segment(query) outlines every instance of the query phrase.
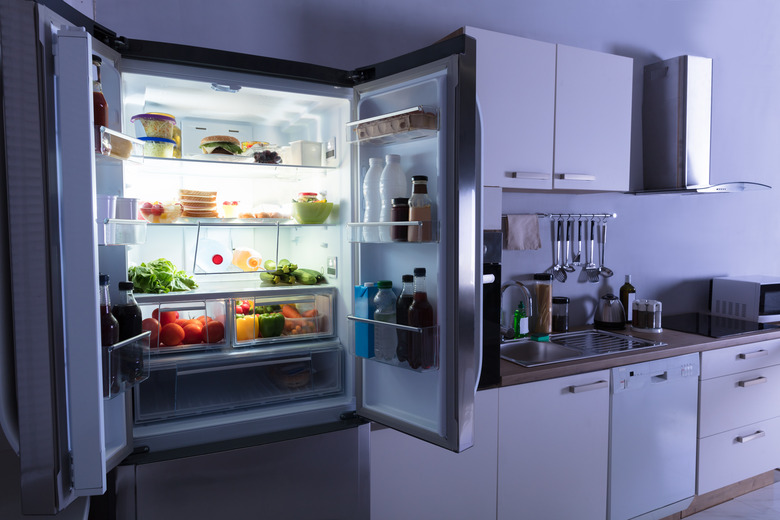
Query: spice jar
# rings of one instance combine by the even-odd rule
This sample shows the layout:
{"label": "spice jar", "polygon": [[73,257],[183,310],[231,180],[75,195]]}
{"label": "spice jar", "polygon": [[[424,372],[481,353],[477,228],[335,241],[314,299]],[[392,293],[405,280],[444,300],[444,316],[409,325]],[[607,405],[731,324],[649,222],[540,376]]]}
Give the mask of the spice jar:
{"label": "spice jar", "polygon": [[552,297],[552,331],[556,333],[567,332],[568,330],[568,319],[569,297]]}
{"label": "spice jar", "polygon": [[549,335],[552,331],[552,274],[546,273],[538,273],[534,275],[535,286],[534,289],[535,294],[534,303],[534,318],[531,330],[531,334],[537,336],[544,336]]}
{"label": "spice jar", "polygon": [[[409,198],[393,198],[391,202],[392,206],[391,213],[391,222],[409,222]],[[395,225],[390,228],[390,236],[392,241],[401,241],[406,242],[408,239],[408,226]]]}

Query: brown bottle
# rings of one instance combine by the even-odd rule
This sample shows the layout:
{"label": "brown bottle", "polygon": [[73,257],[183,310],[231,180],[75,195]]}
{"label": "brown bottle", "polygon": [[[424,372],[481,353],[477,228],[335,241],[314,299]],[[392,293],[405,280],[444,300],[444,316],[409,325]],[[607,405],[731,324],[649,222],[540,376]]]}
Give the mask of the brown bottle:
{"label": "brown bottle", "polygon": [[99,274],[99,311],[101,331],[101,339],[103,363],[103,383],[104,397],[108,397],[112,393],[117,393],[119,389],[118,375],[119,371],[119,360],[117,355],[113,355],[109,356],[109,347],[119,342],[119,324],[117,320],[111,312],[110,298],[109,293],[109,276],[105,274]]}
{"label": "brown bottle", "polygon": [[[414,268],[414,286],[413,301],[409,308],[408,315],[408,325],[422,328],[434,326],[435,322],[433,308],[428,300],[425,286],[426,268]],[[435,365],[436,357],[435,344],[429,330],[418,333],[412,333],[408,355],[409,364],[413,368],[430,368]]]}
{"label": "brown bottle", "polygon": [[93,112],[94,124],[95,150],[101,152],[101,143],[100,126],[108,127],[108,105],[103,94],[100,71],[102,61],[100,56],[92,55],[92,63],[95,68],[95,79],[93,81]]}

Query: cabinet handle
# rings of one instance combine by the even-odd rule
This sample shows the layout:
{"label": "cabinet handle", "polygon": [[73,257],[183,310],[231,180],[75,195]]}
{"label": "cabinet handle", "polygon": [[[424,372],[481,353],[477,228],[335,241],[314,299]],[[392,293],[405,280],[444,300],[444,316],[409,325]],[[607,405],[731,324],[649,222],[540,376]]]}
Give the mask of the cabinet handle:
{"label": "cabinet handle", "polygon": [[760,384],[765,383],[767,382],[767,378],[763,376],[761,376],[751,380],[740,381],[738,382],[738,386],[743,387],[743,388]]}
{"label": "cabinet handle", "polygon": [[571,173],[564,173],[562,174],[558,174],[557,178],[561,180],[580,181],[596,181],[596,175],[585,174]]}
{"label": "cabinet handle", "polygon": [[608,387],[608,381],[603,380],[592,383],[583,385],[575,385],[569,386],[569,393],[578,393],[591,391]]}
{"label": "cabinet handle", "polygon": [[740,443],[745,443],[761,438],[765,436],[765,432],[760,430],[750,435],[744,436],[740,436],[736,437],[736,441]]}
{"label": "cabinet handle", "polygon": [[512,172],[507,172],[507,177],[515,179],[532,180],[548,180],[551,178],[551,174],[540,172],[519,172],[516,171]]}
{"label": "cabinet handle", "polygon": [[746,353],[740,353],[737,358],[744,359],[749,359],[759,357],[761,357],[769,354],[770,353],[766,350],[762,350]]}

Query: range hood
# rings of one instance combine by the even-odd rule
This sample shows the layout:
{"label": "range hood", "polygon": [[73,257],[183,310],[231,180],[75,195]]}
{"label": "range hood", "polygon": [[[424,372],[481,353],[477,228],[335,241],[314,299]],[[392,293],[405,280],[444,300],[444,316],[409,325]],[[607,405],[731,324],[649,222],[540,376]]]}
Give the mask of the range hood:
{"label": "range hood", "polygon": [[771,188],[764,184],[749,182],[731,182],[712,185],[710,180],[711,101],[712,97],[712,59],[701,57],[684,55],[648,65],[644,67],[643,120],[643,153],[644,189],[638,193],[704,193],[733,192]]}

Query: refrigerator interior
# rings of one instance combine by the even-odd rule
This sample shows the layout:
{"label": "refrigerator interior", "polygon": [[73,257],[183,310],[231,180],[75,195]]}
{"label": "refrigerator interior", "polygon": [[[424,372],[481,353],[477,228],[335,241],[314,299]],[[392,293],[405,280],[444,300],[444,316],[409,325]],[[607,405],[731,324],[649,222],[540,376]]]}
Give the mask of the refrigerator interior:
{"label": "refrigerator interior", "polygon": [[[100,269],[121,281],[127,268],[163,257],[193,276],[199,287],[192,292],[136,296],[147,318],[154,313],[178,312],[184,320],[208,316],[224,323],[224,340],[214,344],[151,348],[148,379],[134,388],[133,444],[156,450],[262,434],[338,420],[340,413],[355,409],[356,392],[378,420],[396,418],[434,436],[446,436],[447,376],[437,368],[448,361],[439,344],[449,339],[438,325],[425,332],[438,352],[437,365],[426,370],[411,370],[406,362],[363,360],[363,387],[355,389],[353,327],[345,318],[353,309],[352,284],[389,278],[399,290],[401,275],[425,266],[429,299],[437,312],[436,323],[445,322],[436,300],[446,267],[440,253],[447,224],[438,219],[451,193],[438,177],[447,170],[445,102],[449,86],[446,60],[364,86],[357,95],[348,89],[228,72],[122,59],[114,70],[103,65],[104,90],[120,93],[114,103],[122,109],[112,113],[124,135],[141,138],[143,130],[133,115],[158,112],[174,115],[181,130],[181,159],[153,159],[98,162],[96,186],[98,194],[115,194],[153,203],[175,201],[180,189],[217,191],[217,204],[238,201],[239,212],[274,213],[272,218],[222,219],[180,219],[172,224],[148,223],[144,239],[137,244],[99,247]],[[393,153],[399,154],[410,189],[412,175],[426,175],[433,204],[434,241],[424,243],[362,243],[359,226],[346,225],[361,219],[361,184],[370,158]],[[315,333],[277,338],[242,338],[233,308],[245,300],[256,306],[295,304],[299,309],[316,308],[320,316]],[[257,272],[247,273],[232,265],[203,263],[215,252],[228,259],[235,248],[251,248],[268,260],[288,259],[299,266],[326,273],[328,285],[271,286],[260,283]],[[359,139],[350,125],[352,96],[356,96],[357,120],[371,120],[421,106],[438,117],[434,129],[402,138]],[[284,158],[280,165],[257,164],[241,158],[203,155],[198,148],[201,137],[216,134],[234,135],[241,141],[265,141]],[[324,225],[299,225],[289,220],[290,204],[300,192],[315,192],[335,205]],[[296,164],[288,144],[297,141],[322,142],[321,166]],[[302,371],[310,375],[303,381],[284,382]]]}

